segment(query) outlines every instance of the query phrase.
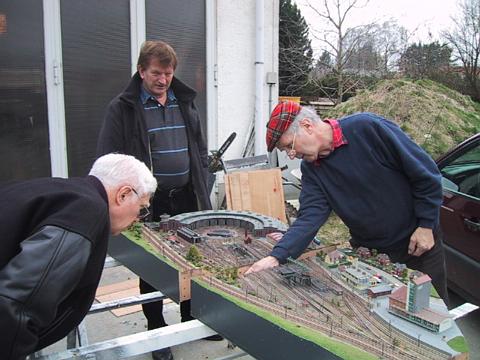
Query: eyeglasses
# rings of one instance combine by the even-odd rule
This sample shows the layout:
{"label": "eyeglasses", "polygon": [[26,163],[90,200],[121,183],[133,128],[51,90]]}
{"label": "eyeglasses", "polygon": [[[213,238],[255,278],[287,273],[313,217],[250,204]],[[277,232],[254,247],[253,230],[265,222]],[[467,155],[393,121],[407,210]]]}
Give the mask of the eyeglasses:
{"label": "eyeglasses", "polygon": [[[150,213],[150,212],[147,206],[143,205],[142,204],[139,213],[137,217],[141,220],[146,218]],[[136,194],[139,199],[141,200],[141,199],[137,191],[132,187],[132,191]]]}
{"label": "eyeglasses", "polygon": [[291,147],[287,152],[287,156],[289,156],[292,160],[296,155],[295,144],[296,136],[296,132],[295,130],[293,137],[293,139]]}

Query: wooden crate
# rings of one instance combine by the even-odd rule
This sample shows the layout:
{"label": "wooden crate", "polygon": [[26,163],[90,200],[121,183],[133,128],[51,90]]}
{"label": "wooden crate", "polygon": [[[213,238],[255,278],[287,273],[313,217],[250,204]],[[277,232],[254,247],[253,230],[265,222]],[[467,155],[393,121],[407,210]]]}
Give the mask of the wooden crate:
{"label": "wooden crate", "polygon": [[262,170],[233,172],[225,175],[225,191],[227,203],[227,208],[231,210],[248,210],[273,217],[287,224],[285,209],[285,204],[281,173],[279,168]]}

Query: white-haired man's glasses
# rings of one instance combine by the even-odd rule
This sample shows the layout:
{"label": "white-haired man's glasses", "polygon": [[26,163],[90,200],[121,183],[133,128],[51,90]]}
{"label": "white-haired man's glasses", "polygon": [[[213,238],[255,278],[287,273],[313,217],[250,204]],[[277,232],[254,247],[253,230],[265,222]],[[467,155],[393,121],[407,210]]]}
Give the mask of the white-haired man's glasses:
{"label": "white-haired man's glasses", "polygon": [[[150,214],[150,212],[147,206],[143,205],[142,204],[138,215],[138,219],[142,220],[149,216]],[[139,199],[141,200],[141,199],[137,191],[132,187],[132,191],[136,194]]]}

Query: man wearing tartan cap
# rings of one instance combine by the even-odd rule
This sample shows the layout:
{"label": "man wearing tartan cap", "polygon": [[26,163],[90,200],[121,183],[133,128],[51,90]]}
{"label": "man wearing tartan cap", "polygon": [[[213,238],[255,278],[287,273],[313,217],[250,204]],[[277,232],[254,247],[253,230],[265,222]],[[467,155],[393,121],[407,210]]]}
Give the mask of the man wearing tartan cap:
{"label": "man wearing tartan cap", "polygon": [[388,255],[393,262],[405,263],[408,267],[428,274],[439,295],[448,303],[443,247],[439,231],[439,212],[442,201],[441,175],[435,163],[427,153],[417,145],[395,124],[374,113],[359,113],[348,116],[340,120],[328,119],[321,120],[315,111],[288,100],[278,104],[273,111],[267,125],[266,143],[268,151],[278,150],[285,151],[291,159],[301,159],[302,185],[299,216],[268,256],[258,261],[247,271],[246,275],[285,263],[288,258],[296,258],[305,250],[333,210],[350,229],[352,247],[363,246]]}
{"label": "man wearing tartan cap", "polygon": [[300,105],[294,102],[290,101],[286,101],[278,104],[273,111],[271,115],[270,120],[267,125],[267,133],[266,137],[267,141],[267,149],[270,153],[275,146],[278,140],[288,128],[293,121],[295,117],[300,111]]}

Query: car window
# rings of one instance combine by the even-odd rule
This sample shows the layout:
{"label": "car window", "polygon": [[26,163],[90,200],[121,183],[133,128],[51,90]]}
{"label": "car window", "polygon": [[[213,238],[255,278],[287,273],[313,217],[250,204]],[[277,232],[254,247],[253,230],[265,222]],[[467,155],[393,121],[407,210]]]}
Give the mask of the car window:
{"label": "car window", "polygon": [[446,165],[442,167],[441,171],[443,178],[442,183],[445,189],[462,193],[473,197],[480,198],[480,146],[476,146],[469,149],[452,159],[447,161]]}

